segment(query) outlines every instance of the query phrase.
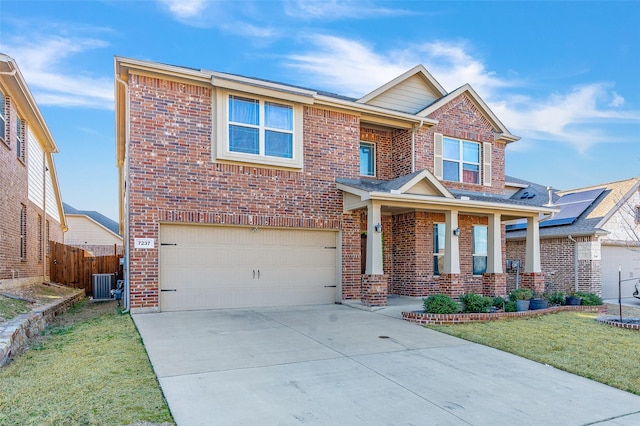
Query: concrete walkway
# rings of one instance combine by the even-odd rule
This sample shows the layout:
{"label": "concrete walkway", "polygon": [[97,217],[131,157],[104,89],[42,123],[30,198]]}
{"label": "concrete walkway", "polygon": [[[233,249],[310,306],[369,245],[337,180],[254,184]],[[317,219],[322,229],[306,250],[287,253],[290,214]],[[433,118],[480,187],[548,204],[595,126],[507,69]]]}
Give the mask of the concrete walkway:
{"label": "concrete walkway", "polygon": [[432,331],[397,319],[399,311],[420,309],[420,300],[393,299],[391,307],[371,312],[338,305],[142,314],[133,317],[142,337],[174,418],[179,425],[433,425],[640,425],[640,397],[519,357]]}

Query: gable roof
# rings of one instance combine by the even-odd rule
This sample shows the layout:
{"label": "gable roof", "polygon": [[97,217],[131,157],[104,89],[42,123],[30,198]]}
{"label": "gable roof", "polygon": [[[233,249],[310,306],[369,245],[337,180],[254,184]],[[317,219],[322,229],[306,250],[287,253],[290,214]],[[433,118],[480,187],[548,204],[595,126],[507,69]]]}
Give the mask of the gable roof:
{"label": "gable roof", "polygon": [[431,195],[449,198],[455,198],[451,192],[431,173],[427,170],[422,170],[387,181],[366,178],[360,179],[353,179],[337,178],[336,181],[339,185],[340,189],[350,192],[354,190],[358,192],[400,194],[410,194]]}
{"label": "gable roof", "polygon": [[446,95],[446,91],[425,68],[423,65],[418,65],[359,99],[357,102],[365,104],[378,106],[411,114],[415,114],[422,110],[425,106]]}
{"label": "gable roof", "polygon": [[[554,237],[598,235],[604,235],[609,233],[602,228],[608,220],[628,199],[640,186],[640,177],[624,180],[568,190],[560,191],[554,190],[554,203],[562,197],[584,194],[596,196],[588,207],[579,213],[575,220],[570,223],[552,226],[540,227],[540,237]],[[507,239],[523,238],[526,234],[526,227],[513,230],[507,229]],[[528,188],[522,189],[519,193],[526,191],[538,192],[541,185],[532,183]],[[548,201],[548,197],[540,197],[536,196],[531,200],[544,200]],[[550,216],[547,220],[552,221],[554,216]],[[517,193],[511,198],[517,198]]]}
{"label": "gable roof", "polygon": [[497,117],[469,84],[465,84],[452,92],[445,95],[431,104],[416,113],[419,116],[427,117],[434,112],[464,93],[476,106],[483,115],[489,121],[496,131],[495,139],[504,141],[507,143],[515,142],[521,138],[511,134],[504,124]]}
{"label": "gable roof", "polygon": [[119,227],[118,223],[96,211],[78,210],[71,206],[63,202],[64,210],[65,214],[70,215],[78,215],[87,216],[99,225],[111,232],[119,236]]}
{"label": "gable roof", "polygon": [[58,148],[33,96],[15,60],[6,54],[0,53],[0,82],[2,87],[7,91],[6,95],[12,98],[22,118],[27,121],[29,131],[35,135],[36,139],[42,148],[51,181],[52,187],[56,200],[58,219],[64,233],[68,229],[62,205],[62,199],[58,182],[53,154],[59,152]]}

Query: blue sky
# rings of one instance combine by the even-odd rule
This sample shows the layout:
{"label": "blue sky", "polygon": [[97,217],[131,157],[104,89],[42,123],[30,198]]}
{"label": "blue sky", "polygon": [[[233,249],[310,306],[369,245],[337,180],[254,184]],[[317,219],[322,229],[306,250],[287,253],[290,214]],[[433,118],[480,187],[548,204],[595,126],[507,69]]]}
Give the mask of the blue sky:
{"label": "blue sky", "polygon": [[78,209],[98,211],[117,220],[117,170],[115,164],[113,93],[113,60],[115,55],[268,79],[356,97],[364,95],[419,63],[424,65],[448,92],[469,82],[511,132],[523,138],[507,147],[506,174],[562,189],[568,189],[640,176],[640,1],[501,2],[497,1],[284,1],[151,0],[59,1],[0,0],[0,51],[16,59],[61,151],[55,158],[63,200]]}

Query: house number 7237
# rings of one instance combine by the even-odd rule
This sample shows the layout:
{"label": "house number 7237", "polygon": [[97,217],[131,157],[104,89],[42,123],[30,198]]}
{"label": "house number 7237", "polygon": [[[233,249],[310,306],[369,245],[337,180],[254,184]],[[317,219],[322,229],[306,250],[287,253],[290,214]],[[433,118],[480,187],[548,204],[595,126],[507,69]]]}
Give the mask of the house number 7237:
{"label": "house number 7237", "polygon": [[150,248],[154,248],[154,239],[152,238],[135,238],[134,241],[134,248],[144,248],[142,249]]}

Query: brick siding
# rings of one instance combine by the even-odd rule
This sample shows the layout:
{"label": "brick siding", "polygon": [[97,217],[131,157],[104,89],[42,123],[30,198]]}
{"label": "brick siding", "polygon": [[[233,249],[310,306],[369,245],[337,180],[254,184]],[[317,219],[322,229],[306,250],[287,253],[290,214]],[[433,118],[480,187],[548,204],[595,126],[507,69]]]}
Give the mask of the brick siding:
{"label": "brick siding", "polygon": [[[376,142],[376,179],[391,179],[411,172],[411,131],[374,128],[360,125],[359,116],[315,106],[303,106],[304,166],[302,170],[278,169],[263,165],[239,164],[212,161],[212,136],[215,137],[212,105],[215,93],[213,88],[147,76],[131,75],[129,79],[130,115],[129,165],[130,281],[132,309],[158,309],[158,248],[141,250],[133,248],[133,238],[158,238],[159,223],[197,223],[330,229],[341,230],[342,299],[360,299],[363,294],[363,278],[361,272],[361,232],[366,230],[366,215],[361,212],[343,213],[342,194],[335,186],[336,177],[359,179],[359,142],[363,140]],[[486,217],[460,216],[462,275],[445,280],[433,276],[433,221],[444,222],[444,214],[415,212],[382,216],[386,292],[418,296],[441,292],[443,281],[457,281],[462,288],[454,291],[483,291],[483,277],[474,277],[471,272],[471,225],[486,222]],[[436,128],[419,130],[416,134],[416,169],[433,169],[433,132],[438,132],[480,142],[491,142],[493,147],[492,186],[445,183],[448,187],[495,193],[504,191],[504,145],[494,142],[494,130],[467,97],[461,96],[433,114],[443,122]],[[371,287],[372,279],[365,279],[365,287]]]}
{"label": "brick siding", "polygon": [[[0,188],[0,246],[0,280],[21,279],[42,276],[43,272],[43,260],[47,266],[46,275],[49,269],[48,259],[39,259],[39,238],[38,215],[43,216],[42,207],[35,204],[28,199],[28,167],[18,156],[16,152],[17,143],[16,138],[17,120],[18,116],[11,98],[6,97],[7,104],[6,129],[7,141],[0,143],[0,177],[2,181]],[[27,213],[27,260],[22,260],[20,254],[20,221],[21,205],[25,205]],[[62,230],[58,219],[47,215],[45,219],[49,221],[49,238],[53,241],[61,242],[63,238]],[[23,144],[26,148],[27,138],[23,137]]]}

